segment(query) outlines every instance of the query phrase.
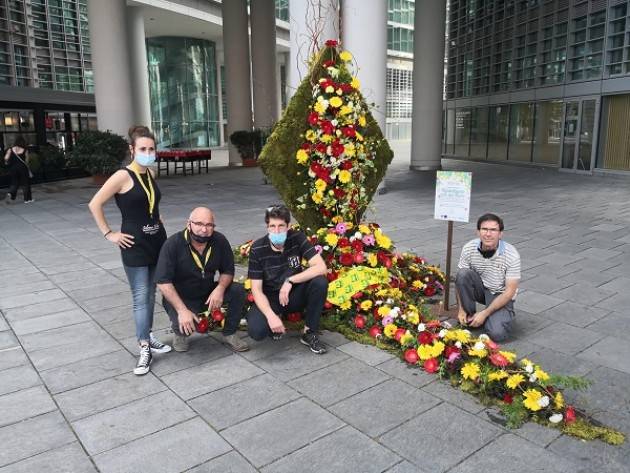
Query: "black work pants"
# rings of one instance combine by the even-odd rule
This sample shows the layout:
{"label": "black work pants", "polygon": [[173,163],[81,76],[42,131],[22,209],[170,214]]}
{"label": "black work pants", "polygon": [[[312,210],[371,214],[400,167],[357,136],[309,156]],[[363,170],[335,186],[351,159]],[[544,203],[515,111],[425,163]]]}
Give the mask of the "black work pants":
{"label": "black work pants", "polygon": [[16,200],[18,190],[21,186],[23,190],[24,201],[28,201],[32,200],[31,186],[30,182],[29,171],[24,166],[20,166],[25,169],[18,168],[11,171],[11,182],[9,192],[11,200]]}

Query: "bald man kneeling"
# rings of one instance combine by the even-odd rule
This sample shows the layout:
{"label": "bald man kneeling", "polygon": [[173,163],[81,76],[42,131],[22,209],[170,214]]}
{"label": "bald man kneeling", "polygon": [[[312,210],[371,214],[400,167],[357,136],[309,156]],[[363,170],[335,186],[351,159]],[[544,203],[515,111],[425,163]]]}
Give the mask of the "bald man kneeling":
{"label": "bald man kneeling", "polygon": [[[227,303],[227,312],[223,332],[225,344],[235,351],[247,351],[250,347],[236,334],[246,296],[244,288],[241,284],[233,282],[234,270],[234,261],[231,247],[226,237],[215,229],[215,218],[211,209],[204,207],[198,207],[192,211],[184,230],[170,236],[161,248],[156,270],[156,283],[163,296],[163,305],[170,319],[174,334],[173,347],[176,351],[183,352],[188,350],[188,338],[195,330],[194,321],[198,321],[197,314],[208,308],[212,311]],[[215,281],[217,271],[220,277]]]}

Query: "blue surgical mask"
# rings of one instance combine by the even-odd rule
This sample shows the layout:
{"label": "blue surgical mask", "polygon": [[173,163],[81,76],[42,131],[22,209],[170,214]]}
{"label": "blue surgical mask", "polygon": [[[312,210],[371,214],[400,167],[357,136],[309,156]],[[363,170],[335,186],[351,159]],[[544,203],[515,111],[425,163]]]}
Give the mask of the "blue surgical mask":
{"label": "blue surgical mask", "polygon": [[153,153],[152,155],[140,153],[136,153],[134,158],[136,162],[140,165],[145,167],[150,166],[154,164],[156,160],[156,157]]}
{"label": "blue surgical mask", "polygon": [[282,232],[280,233],[269,233],[269,238],[271,243],[276,246],[283,246],[286,241],[287,237],[287,232]]}

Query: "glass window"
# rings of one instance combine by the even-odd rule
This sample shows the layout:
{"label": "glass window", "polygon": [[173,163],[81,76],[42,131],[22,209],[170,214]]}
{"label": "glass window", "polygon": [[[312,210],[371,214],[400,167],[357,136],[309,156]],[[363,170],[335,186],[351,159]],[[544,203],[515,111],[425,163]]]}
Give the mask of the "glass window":
{"label": "glass window", "polygon": [[525,103],[521,104],[512,104],[510,107],[510,123],[508,160],[515,161],[527,162],[531,161],[531,157],[533,137],[534,113],[535,109],[532,103]]}
{"label": "glass window", "polygon": [[551,101],[549,102],[541,102],[536,104],[536,120],[534,138],[533,160],[535,163],[559,165],[562,131],[562,102],[558,101]]}
{"label": "glass window", "polygon": [[470,157],[478,159],[486,159],[487,147],[488,121],[488,107],[481,107],[472,109],[471,121],[470,142]]}
{"label": "glass window", "polygon": [[468,158],[469,154],[470,132],[471,128],[471,108],[456,108],[455,125],[455,155]]}
{"label": "glass window", "polygon": [[455,108],[448,108],[447,111],[446,137],[446,147],[445,154],[450,155],[454,154],[455,132]]}
{"label": "glass window", "polygon": [[489,107],[488,122],[488,160],[502,161],[507,159],[508,133],[508,126],[509,120],[508,105]]}

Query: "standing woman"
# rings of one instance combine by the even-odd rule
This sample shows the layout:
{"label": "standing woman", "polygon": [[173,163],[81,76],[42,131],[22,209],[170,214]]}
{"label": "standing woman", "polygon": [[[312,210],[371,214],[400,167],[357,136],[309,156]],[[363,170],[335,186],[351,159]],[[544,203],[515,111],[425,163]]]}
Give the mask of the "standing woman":
{"label": "standing woman", "polygon": [[15,201],[19,187],[23,189],[24,202],[27,203],[33,202],[31,191],[31,172],[28,165],[29,157],[27,149],[27,144],[22,136],[18,134],[12,147],[8,149],[4,157],[5,164],[9,169],[9,173],[11,180],[11,184],[9,192],[6,196],[9,202]]}
{"label": "standing woman", "polygon": [[[88,205],[99,229],[107,240],[120,247],[123,264],[133,296],[133,311],[136,328],[136,334],[140,347],[140,356],[134,371],[135,375],[143,375],[149,371],[152,358],[151,352],[164,353],[171,351],[171,347],[160,342],[151,332],[154,310],[156,286],[154,276],[156,264],[161,247],[166,239],[166,233],[160,217],[159,206],[161,194],[153,175],[148,167],[155,162],[155,139],[153,134],[146,126],[134,126],[129,129],[129,149],[133,161],[125,168],[114,173],[94,196]],[[104,216],[103,205],[114,196],[122,215],[121,231],[112,231]]]}

